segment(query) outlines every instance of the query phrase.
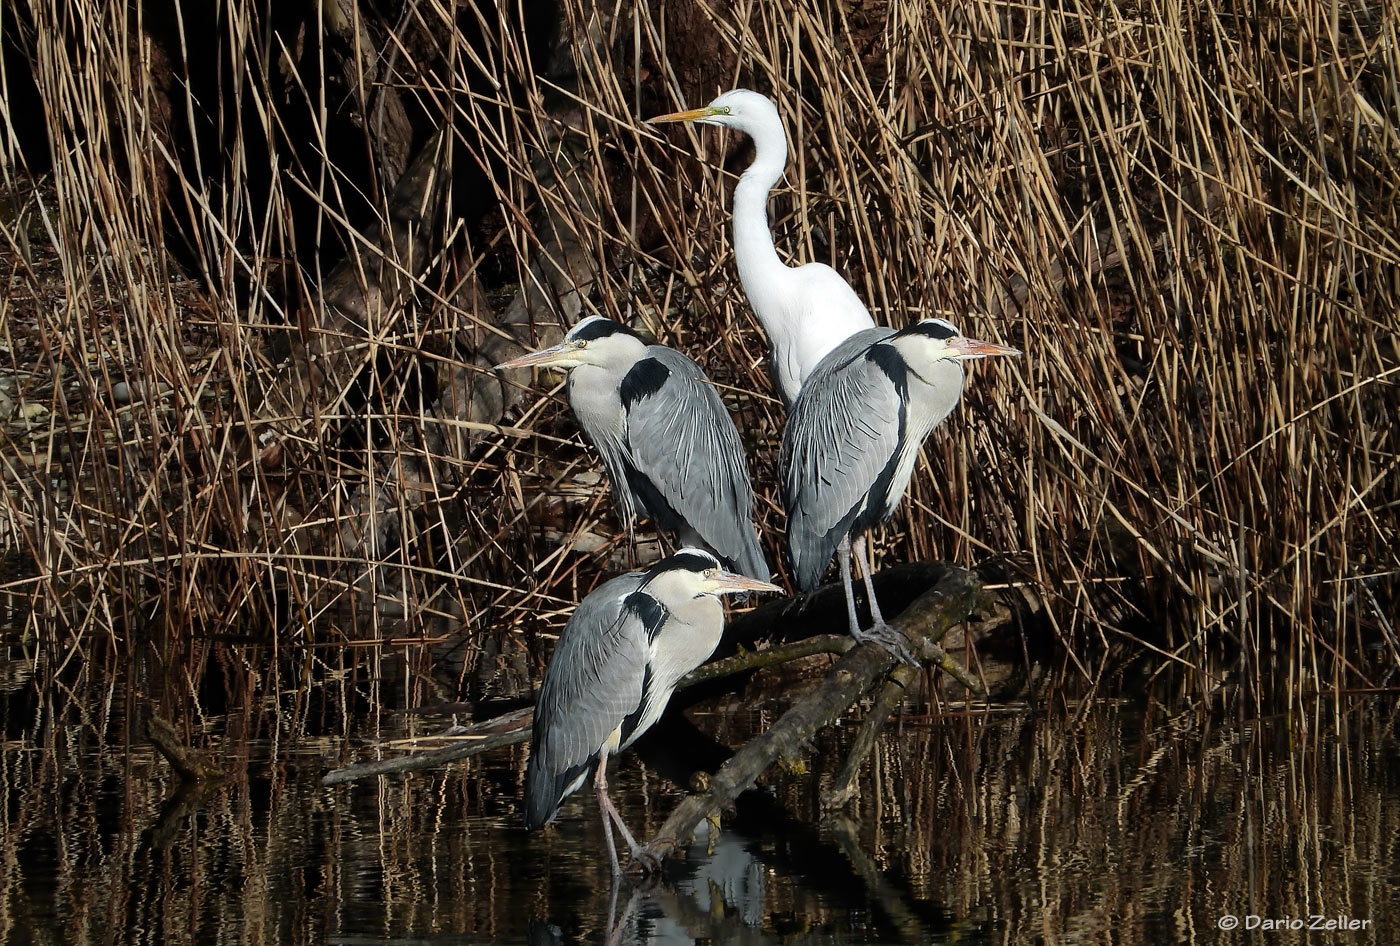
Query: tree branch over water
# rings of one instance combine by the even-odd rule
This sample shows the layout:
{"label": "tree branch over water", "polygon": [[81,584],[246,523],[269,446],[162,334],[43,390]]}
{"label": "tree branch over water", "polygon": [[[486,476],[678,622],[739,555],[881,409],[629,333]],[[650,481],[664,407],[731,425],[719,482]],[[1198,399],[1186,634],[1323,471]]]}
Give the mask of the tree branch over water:
{"label": "tree branch over water", "polygon": [[[661,860],[673,852],[709,814],[723,809],[754,784],[759,775],[777,760],[794,755],[823,728],[838,720],[852,704],[895,670],[895,657],[876,644],[863,643],[849,649],[832,668],[822,685],[795,704],[769,729],[750,741],[720,768],[704,793],[684,798],[662,826],[646,850]],[[983,591],[973,575],[966,570],[948,567],[942,579],[891,622],[922,643],[937,643],[954,626],[970,617],[981,599]]]}
{"label": "tree branch over water", "polygon": [[[759,650],[745,651],[708,664],[690,675],[680,689],[715,684],[717,680],[819,653],[841,654],[821,685],[791,708],[771,729],[750,741],[719,770],[704,793],[684,799],[668,819],[650,849],[661,858],[671,853],[707,814],[725,808],[774,762],[797,753],[816,733],[839,720],[855,701],[886,680],[884,689],[863,726],[840,783],[823,801],[838,805],[851,797],[860,760],[872,749],[880,727],[918,671],[899,664],[878,644],[856,644],[850,636],[826,634],[822,621],[806,626],[789,622],[841,588],[833,586],[812,595],[770,602],[732,623],[732,635],[749,641],[771,637],[792,638],[795,626],[813,634]],[[892,621],[911,635],[921,659],[950,670],[950,674],[974,692],[982,692],[976,681],[937,645],[951,628],[967,619],[985,598],[977,578],[970,571],[950,566],[921,564],[893,570],[898,578],[922,577],[924,590]],[[322,779],[327,786],[378,775],[436,767],[481,752],[528,740],[533,710],[526,708],[471,726],[464,735],[470,742],[415,755],[358,764],[330,772]]]}

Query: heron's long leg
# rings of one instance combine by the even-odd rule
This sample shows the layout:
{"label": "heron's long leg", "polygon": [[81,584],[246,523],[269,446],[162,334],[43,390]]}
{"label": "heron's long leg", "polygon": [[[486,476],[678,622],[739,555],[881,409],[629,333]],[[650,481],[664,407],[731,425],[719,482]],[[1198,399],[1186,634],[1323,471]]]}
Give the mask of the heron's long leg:
{"label": "heron's long leg", "polygon": [[621,869],[616,850],[612,829],[611,811],[612,807],[610,800],[607,795],[606,767],[609,756],[605,750],[601,755],[595,777],[595,787],[614,878],[621,874]]}
{"label": "heron's long leg", "polygon": [[[870,564],[867,557],[865,536],[861,535],[852,541],[848,540],[853,547],[862,571],[862,579],[866,589],[873,623],[869,630],[853,630],[853,636],[860,641],[870,640],[879,644],[899,660],[917,667],[919,662],[912,655],[909,636],[906,632],[885,622],[879,607],[874,590]],[[851,592],[851,583],[847,575],[848,597]],[[850,604],[853,613],[854,605]]]}
{"label": "heron's long leg", "polygon": [[860,639],[861,635],[854,599],[854,590],[851,573],[851,541],[849,535],[843,537],[838,547],[838,559],[844,587],[848,614],[850,631],[853,637]]}
{"label": "heron's long leg", "polygon": [[613,839],[611,825],[615,824],[627,845],[633,858],[640,861],[644,860],[645,852],[635,839],[612,802],[607,792],[606,767],[608,757],[606,751],[600,760],[595,779],[599,803],[603,818],[614,874],[621,874],[621,869]]}
{"label": "heron's long leg", "polygon": [[865,535],[861,535],[851,542],[855,556],[861,569],[863,582],[867,593],[872,620],[875,625],[882,625],[886,624],[879,607],[875,591],[873,586],[872,571],[867,554],[867,543]]}
{"label": "heron's long leg", "polygon": [[[630,926],[629,922],[635,914],[642,892],[641,888],[634,886],[621,915],[616,917],[616,924],[611,927],[606,943],[611,946],[621,942],[624,931],[628,930]],[[617,914],[616,906],[618,887],[616,876],[613,880],[610,902],[609,920]]]}

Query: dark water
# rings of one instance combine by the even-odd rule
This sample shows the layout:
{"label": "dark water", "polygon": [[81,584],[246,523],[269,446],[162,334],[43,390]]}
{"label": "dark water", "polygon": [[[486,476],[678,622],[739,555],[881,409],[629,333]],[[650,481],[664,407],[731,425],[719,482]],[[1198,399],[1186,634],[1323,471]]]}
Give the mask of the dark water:
{"label": "dark water", "polygon": [[[324,788],[320,776],[381,741],[442,727],[441,720],[345,714],[336,736],[307,737],[309,714],[290,696],[271,699],[261,714],[207,714],[193,739],[211,746],[237,775],[203,794],[181,793],[165,762],[139,737],[139,714],[120,686],[40,690],[11,664],[0,766],[4,838],[0,848],[0,938],[6,943],[302,944],[523,943],[1082,943],[1251,942],[1386,943],[1400,941],[1400,760],[1394,695],[1317,702],[1306,713],[1240,720],[1233,714],[1166,710],[1148,697],[907,717],[891,726],[865,772],[860,800],[838,815],[817,810],[816,793],[840,761],[846,728],[817,741],[800,770],[779,775],[649,888],[610,884],[596,807],[587,791],[571,798],[554,829],[528,837],[518,826],[517,798],[526,754],[519,746],[439,770]],[[650,837],[680,796],[676,788],[629,754],[615,766],[615,797],[634,828]],[[1358,930],[1220,930],[1222,916],[1250,925],[1308,923],[1312,914],[1352,919]],[[700,726],[733,741],[768,717],[751,711],[737,717],[697,716]]]}

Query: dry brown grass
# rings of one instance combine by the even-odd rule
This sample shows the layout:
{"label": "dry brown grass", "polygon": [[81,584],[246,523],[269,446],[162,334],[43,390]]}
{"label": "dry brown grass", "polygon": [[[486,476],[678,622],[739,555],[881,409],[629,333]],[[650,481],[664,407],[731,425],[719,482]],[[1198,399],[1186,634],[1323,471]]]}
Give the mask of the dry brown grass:
{"label": "dry brown grass", "polygon": [[[21,570],[7,580],[60,660],[138,627],[268,628],[302,642],[436,638],[465,621],[471,647],[535,609],[551,624],[609,567],[609,555],[564,550],[585,535],[615,536],[603,489],[556,400],[529,399],[511,422],[540,436],[485,432],[415,395],[407,362],[423,351],[444,389],[485,376],[462,337],[487,330],[553,244],[546,221],[575,235],[598,270],[587,307],[642,323],[707,366],[746,430],[770,553],[781,547],[774,469],[781,412],[760,369],[765,348],[739,291],[728,246],[728,197],[735,169],[718,130],[653,133],[638,118],[700,101],[682,96],[665,23],[647,2],[620,19],[569,0],[576,82],[563,91],[545,79],[508,16],[467,10],[454,28],[425,4],[362,26],[368,36],[434,35],[440,59],[418,62],[412,43],[379,56],[359,88],[305,86],[309,53],[235,1],[217,30],[227,71],[219,100],[169,97],[216,137],[196,164],[178,134],[184,117],[158,111],[168,74],[124,5],[94,4],[82,20],[57,3],[30,3],[6,56],[29,50],[54,162],[33,188],[13,139],[6,137],[5,282],[0,315],[14,407],[4,444],[3,538]],[[1025,350],[1023,359],[975,371],[961,409],[931,442],[909,498],[878,546],[884,562],[934,556],[994,567],[1039,592],[1067,652],[1096,678],[1105,640],[1196,669],[1206,692],[1226,657],[1257,690],[1311,691],[1380,682],[1400,664],[1395,628],[1397,449],[1400,44],[1395,19],[1374,8],[1298,4],[1265,21],[1249,5],[1022,5],[1003,2],[822,4],[710,12],[722,78],[701,97],[741,84],[778,99],[796,149],[771,211],[781,251],[836,265],[887,324],[936,313]],[[486,169],[479,198],[497,208],[472,225],[447,225],[440,262],[401,260],[414,282],[362,334],[336,342],[362,365],[399,364],[389,381],[312,378],[299,416],[269,417],[260,393],[282,377],[266,356],[270,336],[317,332],[318,292],[330,263],[386,206],[350,168],[377,144],[293,149],[291,113],[321,142],[358,106],[372,140],[385,83],[416,113],[453,125],[457,167]],[[280,429],[295,461],[272,470],[253,461],[253,442]],[[198,264],[182,270],[162,250],[172,220],[183,220]],[[118,404],[120,385],[160,385],[160,397]],[[372,449],[345,449],[347,425]],[[271,152],[279,173],[259,178]]]}

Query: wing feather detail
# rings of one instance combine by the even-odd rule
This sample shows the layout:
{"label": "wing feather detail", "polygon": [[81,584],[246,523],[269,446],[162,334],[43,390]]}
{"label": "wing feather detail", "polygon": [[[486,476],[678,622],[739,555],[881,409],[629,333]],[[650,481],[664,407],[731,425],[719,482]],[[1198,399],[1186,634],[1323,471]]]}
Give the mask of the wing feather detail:
{"label": "wing feather detail", "polygon": [[642,707],[651,630],[647,622],[659,619],[660,612],[626,605],[629,596],[648,597],[637,590],[645,576],[639,571],[610,580],[584,599],[566,624],[544,675],[536,706],[532,746],[526,772],[526,827],[538,828],[553,818],[560,804],[600,758],[600,748]]}
{"label": "wing feather detail", "polygon": [[686,356],[663,346],[650,346],[647,357],[628,373],[655,377],[658,373],[651,363],[666,368],[665,381],[632,400],[627,407],[625,449],[633,469],[629,481],[645,507],[663,527],[684,532],[688,528],[730,566],[754,577],[766,579],[771,573],[765,562],[752,517],[754,498],[741,438],[717,391],[699,366]]}
{"label": "wing feather detail", "polygon": [[858,333],[829,353],[807,379],[784,429],[781,464],[788,517],[788,546],[797,584],[803,591],[814,589],[841,540],[874,501],[883,503],[884,497],[873,497],[902,447],[905,425],[902,379],[881,341],[894,333],[887,328]]}

